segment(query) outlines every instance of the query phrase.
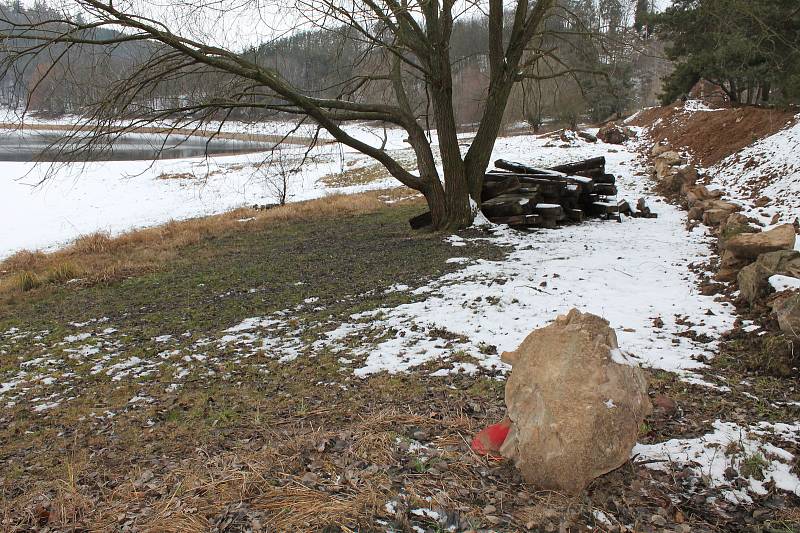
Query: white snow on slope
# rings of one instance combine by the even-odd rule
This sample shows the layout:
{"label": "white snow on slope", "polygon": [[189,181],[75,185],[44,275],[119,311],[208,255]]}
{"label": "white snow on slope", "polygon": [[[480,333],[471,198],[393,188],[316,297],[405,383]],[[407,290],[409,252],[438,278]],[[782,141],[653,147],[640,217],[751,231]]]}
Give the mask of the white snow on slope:
{"label": "white snow on slope", "polygon": [[[636,459],[657,461],[645,464],[648,468],[665,471],[678,470],[688,466],[707,479],[711,486],[723,489],[723,496],[733,503],[749,503],[753,501],[749,494],[767,495],[766,483],[772,481],[778,489],[790,492],[800,496],[800,479],[791,471],[794,455],[769,443],[765,443],[749,434],[764,434],[763,425],[758,425],[756,430],[739,427],[736,423],[717,421],[713,425],[714,431],[699,438],[685,439],[674,439],[653,445],[637,444],[631,453]],[[740,474],[746,462],[750,468],[761,466],[763,479],[757,479],[751,475],[746,480],[748,484],[742,488],[735,488],[726,476],[726,470],[731,468]],[[796,437],[798,427],[782,424],[785,433],[785,426],[793,429],[792,436]]]}
{"label": "white snow on slope", "polygon": [[759,196],[767,196],[774,201],[768,206],[761,209],[750,208],[746,213],[769,223],[773,215],[777,213],[781,214],[783,222],[791,222],[800,215],[800,114],[794,124],[772,135],[759,140],[723,160],[708,170],[713,182],[735,199],[750,205]]}
{"label": "white snow on slope", "polygon": [[[493,241],[513,248],[505,261],[477,261],[416,291],[429,294],[424,301],[382,310],[381,317],[344,324],[330,334],[329,343],[334,346],[350,336],[362,334],[368,328],[394,329],[394,336],[363,352],[367,363],[355,373],[361,376],[385,370],[392,372],[404,371],[435,359],[456,369],[464,365],[451,365],[445,361],[461,349],[485,366],[503,366],[497,353],[515,349],[529,332],[574,307],[606,317],[617,332],[621,347],[647,366],[682,372],[703,366],[692,355],[713,356],[718,336],[733,325],[732,307],[699,294],[687,264],[700,261],[710,253],[708,234],[699,228],[688,235],[683,225],[683,212],[648,196],[649,203],[659,215],[658,219],[625,219],[622,224],[612,221],[597,221],[527,234],[496,226]],[[493,156],[545,165],[608,153],[607,170],[617,175],[621,194],[632,200],[646,195],[644,173],[632,152],[624,148],[586,144],[568,149],[545,147],[547,140],[530,137],[500,138]],[[469,340],[450,346],[428,333],[442,329],[464,336]],[[676,334],[691,331],[709,336],[706,344]],[[451,245],[470,246],[469,239],[449,237]],[[663,328],[653,327],[656,319],[663,321]]]}

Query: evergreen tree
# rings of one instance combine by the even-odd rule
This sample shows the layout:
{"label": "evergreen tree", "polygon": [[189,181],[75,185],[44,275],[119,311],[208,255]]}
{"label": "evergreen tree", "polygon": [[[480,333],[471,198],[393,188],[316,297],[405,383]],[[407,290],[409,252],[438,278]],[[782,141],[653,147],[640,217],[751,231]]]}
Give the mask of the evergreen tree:
{"label": "evergreen tree", "polygon": [[655,17],[657,32],[672,44],[666,50],[667,56],[677,64],[675,71],[666,80],[662,100],[666,103],[686,94],[698,80],[703,79],[719,86],[732,102],[753,103],[768,102],[775,94],[784,102],[797,102],[800,97],[800,8],[795,0],[677,0],[664,13]]}

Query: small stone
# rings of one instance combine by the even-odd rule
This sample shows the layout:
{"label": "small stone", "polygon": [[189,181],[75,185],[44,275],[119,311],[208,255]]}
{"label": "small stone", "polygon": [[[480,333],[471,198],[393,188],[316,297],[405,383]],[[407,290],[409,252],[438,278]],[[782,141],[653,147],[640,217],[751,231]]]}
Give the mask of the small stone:
{"label": "small stone", "polygon": [[492,505],[486,505],[483,509],[483,513],[486,515],[490,515],[496,512],[496,507]]}
{"label": "small stone", "polygon": [[319,478],[316,474],[311,472],[307,472],[301,479],[301,483],[312,485],[317,483]]}
{"label": "small stone", "polygon": [[666,519],[662,516],[658,514],[653,514],[650,518],[650,523],[657,527],[664,527],[667,523]]}

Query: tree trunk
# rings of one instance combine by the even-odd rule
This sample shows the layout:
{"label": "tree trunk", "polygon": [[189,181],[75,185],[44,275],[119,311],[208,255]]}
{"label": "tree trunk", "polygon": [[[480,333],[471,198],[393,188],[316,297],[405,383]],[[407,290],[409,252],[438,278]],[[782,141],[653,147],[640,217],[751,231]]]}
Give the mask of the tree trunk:
{"label": "tree trunk", "polygon": [[472,223],[474,215],[470,205],[470,197],[464,163],[458,142],[452,99],[452,88],[449,61],[449,57],[445,55],[440,58],[440,70],[437,74],[437,82],[433,84],[431,95],[442,164],[444,175],[445,199],[447,214],[447,220],[439,229],[459,229],[467,227]]}
{"label": "tree trunk", "polygon": [[444,189],[439,181],[437,176],[436,180],[431,182],[431,186],[422,191],[427,203],[431,215],[433,228],[437,230],[448,229],[449,221],[447,214],[447,208]]}
{"label": "tree trunk", "polygon": [[423,184],[420,190],[425,198],[431,213],[432,224],[435,229],[448,229],[450,224],[446,199],[445,190],[440,179],[429,141],[421,127],[415,122],[411,122],[407,128],[409,135],[409,141],[415,153],[419,175]]}
{"label": "tree trunk", "polygon": [[489,163],[494,146],[502,124],[502,120],[513,83],[509,77],[497,83],[494,90],[490,92],[487,99],[484,112],[479,129],[472,143],[465,159],[466,175],[468,181],[470,194],[475,202],[480,205],[484,177],[486,169]]}

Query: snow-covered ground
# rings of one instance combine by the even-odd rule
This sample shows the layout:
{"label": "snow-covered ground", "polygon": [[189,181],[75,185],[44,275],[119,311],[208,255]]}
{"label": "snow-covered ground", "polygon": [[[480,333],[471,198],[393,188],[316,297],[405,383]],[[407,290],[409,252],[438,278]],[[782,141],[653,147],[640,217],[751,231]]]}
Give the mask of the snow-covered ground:
{"label": "snow-covered ground", "polygon": [[[719,336],[733,323],[732,307],[699,294],[689,263],[702,263],[710,253],[710,237],[702,228],[686,233],[680,211],[648,195],[644,167],[631,148],[587,143],[577,138],[567,147],[546,137],[516,136],[499,139],[493,157],[517,160],[543,166],[606,154],[608,171],[618,176],[619,195],[633,201],[644,196],[659,215],[658,219],[624,218],[623,222],[597,221],[527,234],[496,226],[493,240],[512,248],[507,261],[478,261],[419,290],[429,294],[424,301],[382,311],[382,327],[394,327],[399,335],[371,349],[365,348],[366,364],[355,372],[361,376],[382,370],[401,371],[449,354],[420,332],[435,326],[470,338],[462,347],[479,365],[502,367],[498,353],[515,348],[530,331],[574,307],[606,317],[617,331],[621,348],[648,366],[682,373],[686,379],[697,379],[691,371],[702,366],[693,356],[713,357]],[[223,211],[237,206],[275,201],[257,166],[264,154],[247,154],[227,157],[167,161],[94,163],[71,167],[35,190],[24,184],[36,181],[42,170],[23,163],[3,163],[4,175],[0,192],[6,204],[0,231],[0,256],[21,248],[48,248],[97,230],[120,232],[130,228]],[[319,197],[332,190],[319,181],[320,177],[371,163],[366,157],[332,144],[320,146],[298,174],[292,175],[291,200]],[[357,317],[328,335],[332,345],[375,325],[374,316]],[[364,126],[352,126],[353,134],[377,143],[385,133]],[[389,130],[387,144],[400,157],[405,156],[401,131]],[[349,192],[393,185],[388,179],[336,191]],[[162,175],[177,175],[189,173],[204,179],[157,178]],[[456,363],[452,369],[475,370],[473,363]],[[453,235],[453,246],[470,246],[469,242]],[[303,148],[288,149],[290,157],[301,157]]]}
{"label": "snow-covered ground", "polygon": [[[116,234],[133,228],[161,224],[169,221],[219,213],[245,205],[276,203],[276,193],[269,183],[269,176],[276,176],[276,166],[259,165],[273,157],[267,152],[215,157],[150,161],[121,161],[63,165],[53,177],[39,184],[49,167],[27,163],[0,162],[0,259],[21,249],[51,249],[65,244],[81,235],[104,231]],[[289,194],[291,202],[312,199],[334,192],[348,193],[397,185],[392,179],[379,180],[362,186],[332,188],[319,181],[321,177],[372,163],[365,157],[331,144],[318,146],[299,172],[290,175]],[[293,147],[282,150],[288,160],[300,161],[304,154],[304,147]]]}
{"label": "snow-covered ground", "polygon": [[[701,437],[689,439],[674,439],[651,445],[636,444],[632,456],[648,461],[647,466],[652,469],[666,471],[683,469],[688,466],[709,481],[710,486],[720,488],[725,498],[732,503],[752,503],[751,495],[764,495],[768,493],[766,486],[771,482],[778,489],[800,495],[800,479],[791,471],[794,455],[781,448],[761,441],[758,437],[772,432],[796,444],[800,431],[800,425],[778,424],[763,422],[748,428],[741,427],[734,423],[717,421],[713,423],[714,431]],[[747,476],[747,485],[735,487],[728,473],[730,468]]]}
{"label": "snow-covered ground", "polygon": [[[792,222],[800,216],[800,136],[800,114],[793,123],[789,122],[785,128],[774,134],[759,140],[722,160],[708,170],[713,182],[747,207],[747,214],[769,223],[774,215],[778,214],[782,223]],[[762,196],[770,197],[771,203],[761,208],[752,207],[753,201]]]}
{"label": "snow-covered ground", "polygon": [[[453,349],[428,338],[426,331],[439,327],[470,339],[459,347],[484,367],[502,366],[498,353],[515,349],[529,332],[574,307],[606,317],[617,332],[621,348],[647,366],[682,373],[687,380],[698,379],[690,370],[704,366],[692,356],[713,357],[720,334],[730,328],[734,319],[732,306],[699,294],[689,263],[702,263],[709,254],[711,238],[702,228],[686,233],[681,211],[648,194],[644,168],[631,149],[575,141],[570,148],[559,148],[546,138],[522,136],[499,139],[493,157],[517,160],[543,166],[606,154],[608,171],[616,175],[620,196],[633,201],[644,196],[660,217],[656,219],[625,218],[621,224],[613,221],[597,221],[527,234],[495,226],[492,239],[513,249],[505,261],[477,261],[416,291],[427,294],[426,300],[357,317],[329,333],[329,345],[346,344],[348,339],[376,326],[375,316],[380,314],[380,329],[394,328],[398,334],[373,348],[363,350],[367,363],[355,371],[358,376],[381,371],[399,372],[436,359],[446,360]],[[475,371],[475,364],[461,362],[437,373],[462,370]],[[455,235],[449,239],[453,246],[469,246],[471,242]]]}

